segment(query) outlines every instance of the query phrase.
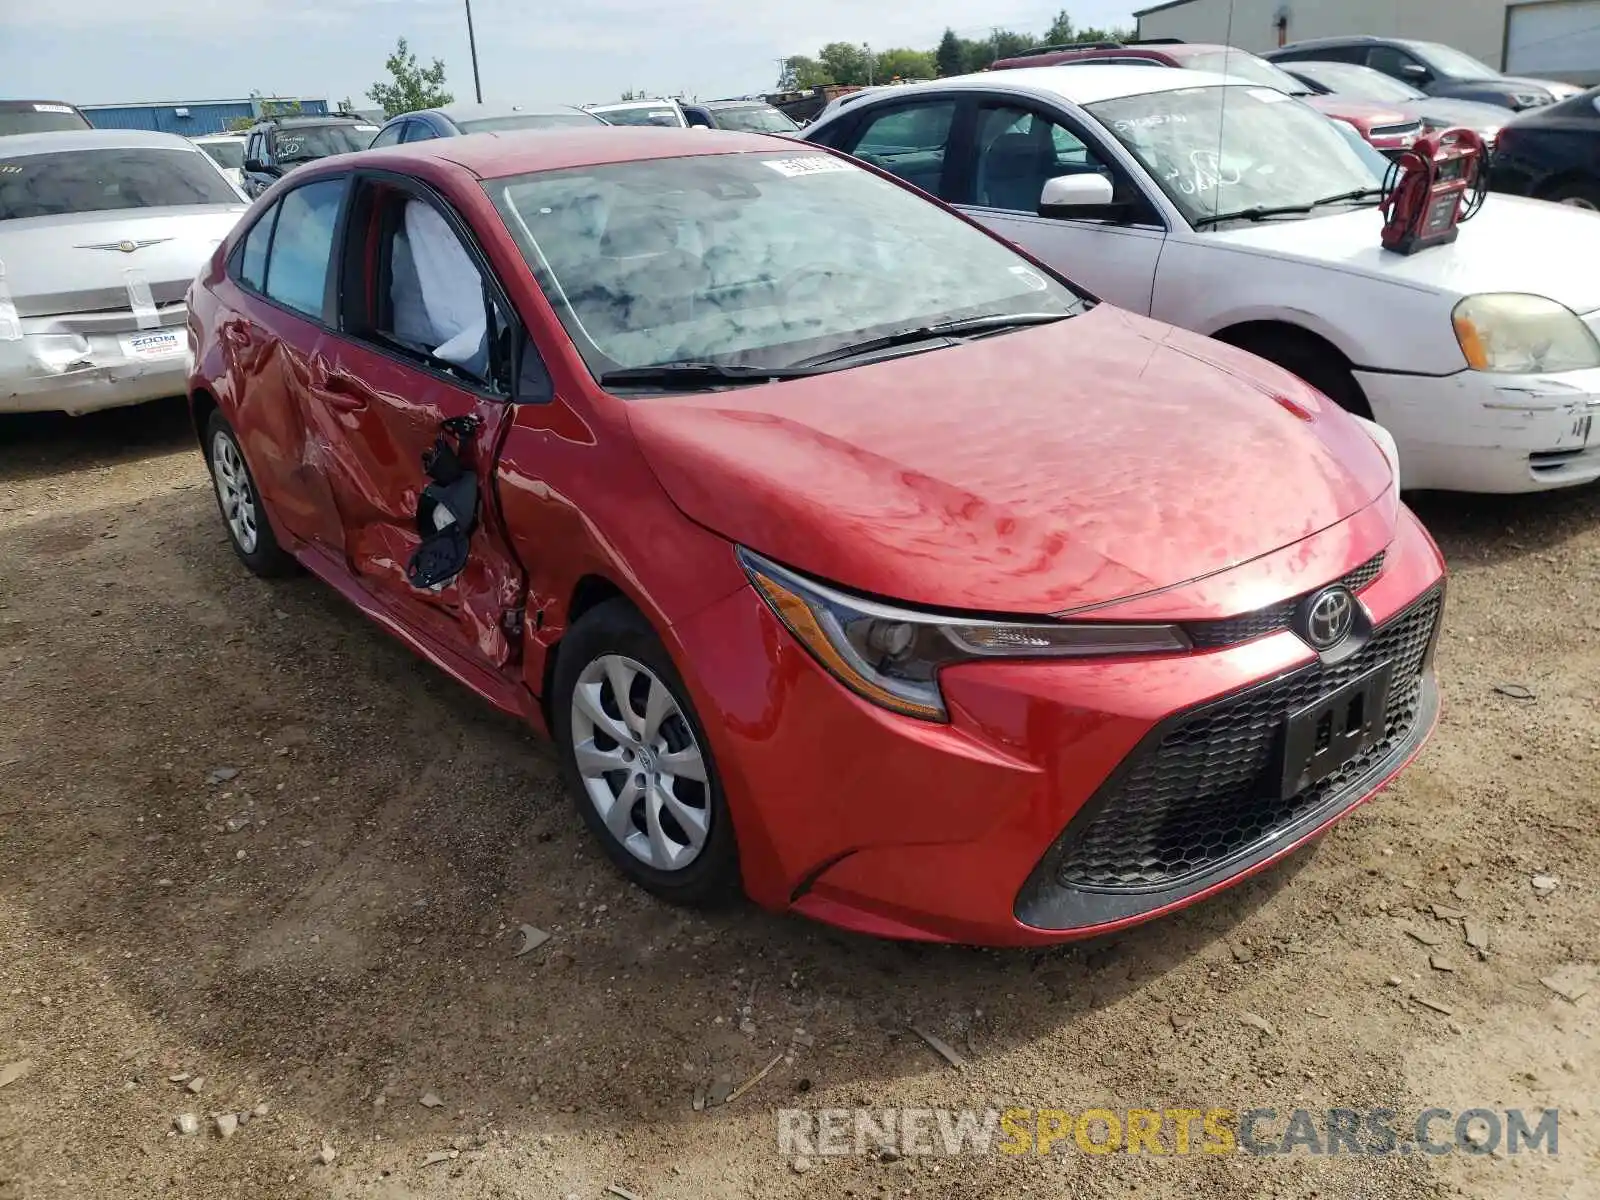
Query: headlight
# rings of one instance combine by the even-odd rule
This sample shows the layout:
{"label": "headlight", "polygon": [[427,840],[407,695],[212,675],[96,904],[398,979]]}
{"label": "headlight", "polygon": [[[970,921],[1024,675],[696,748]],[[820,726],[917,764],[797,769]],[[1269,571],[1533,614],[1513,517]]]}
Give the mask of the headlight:
{"label": "headlight", "polygon": [[1550,95],[1542,93],[1522,92],[1524,93],[1513,93],[1512,98],[1515,106],[1520,109],[1541,106],[1551,103],[1552,99]]}
{"label": "headlight", "polygon": [[771,609],[819,662],[843,684],[870,701],[901,714],[939,722],[948,718],[937,674],[947,664],[989,658],[1048,658],[1182,652],[1192,646],[1186,635],[1176,626],[1152,624],[1021,622],[977,620],[919,612],[852,596],[794,573],[740,547],[739,561]]}
{"label": "headlight", "polygon": [[1471,296],[1457,304],[1452,319],[1459,344],[1470,366],[1479,371],[1516,374],[1555,372],[1600,367],[1600,341],[1573,312],[1550,299],[1534,295],[1508,293]]}

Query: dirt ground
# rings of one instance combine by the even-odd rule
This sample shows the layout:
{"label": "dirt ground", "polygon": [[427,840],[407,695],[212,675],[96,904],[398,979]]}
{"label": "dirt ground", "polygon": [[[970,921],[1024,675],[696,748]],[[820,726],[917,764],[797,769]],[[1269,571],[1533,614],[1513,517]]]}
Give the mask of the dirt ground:
{"label": "dirt ground", "polygon": [[[1600,490],[1513,500],[1418,498],[1454,572],[1439,665],[1446,711],[1432,746],[1399,784],[1286,866],[1184,915],[1098,945],[1031,954],[881,944],[747,908],[705,917],[667,909],[612,874],[559,790],[550,749],[428,668],[312,578],[262,583],[234,561],[180,406],[155,406],[82,420],[0,418],[0,1197],[602,1198],[613,1183],[644,1200],[738,1197],[1578,1197],[1600,1195],[1600,987],[1572,1002],[1541,981],[1554,976],[1575,995],[1600,961]],[[1064,1107],[1561,1109],[1559,1154],[1350,1157],[1084,1155],[818,1159],[803,1175],[777,1150],[775,1107]],[[780,1054],[778,1066],[734,1103],[695,1110],[695,1092],[723,1077],[739,1085]],[[1489,934],[1481,958],[1432,904],[1463,912]],[[914,1021],[958,1048],[966,1069],[951,1069],[906,1027]],[[210,1115],[269,1107],[224,1142]],[[551,932],[548,945],[512,958],[521,923]],[[192,1137],[171,1131],[184,1111],[203,1123]],[[7,1084],[6,1064],[33,1065]]]}

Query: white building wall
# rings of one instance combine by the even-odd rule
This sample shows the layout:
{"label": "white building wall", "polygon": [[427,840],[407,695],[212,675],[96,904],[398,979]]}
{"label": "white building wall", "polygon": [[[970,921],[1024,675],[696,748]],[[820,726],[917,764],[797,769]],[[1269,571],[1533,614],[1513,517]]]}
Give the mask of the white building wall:
{"label": "white building wall", "polygon": [[1189,0],[1183,3],[1150,11],[1138,18],[1139,37],[1174,37],[1189,41],[1227,43],[1259,54],[1279,46],[1275,18],[1282,10],[1288,13],[1287,41],[1362,34],[1445,42],[1497,68],[1501,67],[1507,0]]}

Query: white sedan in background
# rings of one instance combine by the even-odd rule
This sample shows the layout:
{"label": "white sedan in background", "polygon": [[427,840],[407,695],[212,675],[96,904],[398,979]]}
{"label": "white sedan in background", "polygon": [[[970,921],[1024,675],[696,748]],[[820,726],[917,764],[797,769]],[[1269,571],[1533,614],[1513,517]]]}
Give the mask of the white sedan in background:
{"label": "white sedan in background", "polygon": [[199,136],[192,139],[195,144],[215,162],[232,184],[243,192],[243,167],[247,138],[242,134],[220,133]]}
{"label": "white sedan in background", "polygon": [[1381,248],[1378,194],[1387,162],[1324,117],[1281,92],[1201,72],[1083,65],[980,74],[899,88],[841,107],[804,131],[804,139],[843,150],[940,196],[1111,303],[1230,342],[1290,369],[1347,408],[1388,428],[1398,445],[1405,487],[1521,493],[1586,483],[1600,474],[1600,214],[1493,194],[1455,242],[1404,257]]}
{"label": "white sedan in background", "polygon": [[185,394],[190,364],[185,297],[190,283],[248,205],[213,160],[185,138],[161,132],[73,130],[0,137],[0,412],[61,411],[77,414]]}

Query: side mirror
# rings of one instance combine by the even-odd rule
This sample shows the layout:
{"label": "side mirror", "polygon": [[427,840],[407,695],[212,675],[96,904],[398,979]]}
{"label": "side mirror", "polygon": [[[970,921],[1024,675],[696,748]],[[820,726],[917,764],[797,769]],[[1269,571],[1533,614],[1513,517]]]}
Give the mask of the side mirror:
{"label": "side mirror", "polygon": [[265,169],[260,160],[255,158],[247,158],[243,165],[245,171],[258,174],[264,173]]}
{"label": "side mirror", "polygon": [[1432,75],[1427,68],[1420,64],[1411,62],[1400,65],[1401,74],[1406,78],[1412,80],[1428,80]]}
{"label": "side mirror", "polygon": [[1060,219],[1106,217],[1116,208],[1112,182],[1098,173],[1082,173],[1055,177],[1048,180],[1043,187],[1037,213],[1042,217]]}

